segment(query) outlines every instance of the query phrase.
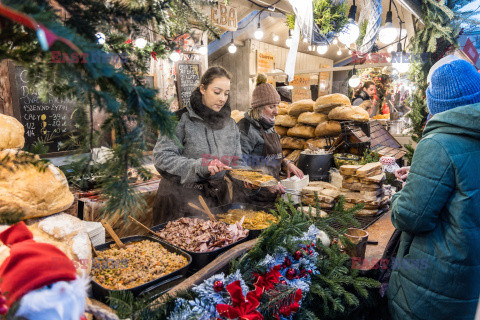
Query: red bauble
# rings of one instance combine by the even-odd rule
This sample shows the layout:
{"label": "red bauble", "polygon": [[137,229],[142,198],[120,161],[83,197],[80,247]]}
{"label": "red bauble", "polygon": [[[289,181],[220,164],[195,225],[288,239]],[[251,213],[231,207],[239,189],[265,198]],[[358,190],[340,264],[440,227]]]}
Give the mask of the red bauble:
{"label": "red bauble", "polygon": [[287,257],[286,256],[284,263],[286,267],[290,267],[292,264],[291,260]]}
{"label": "red bauble", "polygon": [[302,252],[298,250],[298,252],[297,250],[294,254],[294,259],[297,260],[298,260],[303,257],[303,253]]}
{"label": "red bauble", "polygon": [[213,288],[215,292],[220,292],[224,290],[224,285],[222,281],[220,281],[218,280],[214,282]]}
{"label": "red bauble", "polygon": [[311,245],[309,244],[308,243],[307,248],[310,248]]}
{"label": "red bauble", "polygon": [[294,269],[288,269],[286,274],[286,278],[289,280],[293,280],[296,276],[297,275],[297,271]]}
{"label": "red bauble", "polygon": [[311,274],[314,272],[312,270],[308,270],[308,273]]}

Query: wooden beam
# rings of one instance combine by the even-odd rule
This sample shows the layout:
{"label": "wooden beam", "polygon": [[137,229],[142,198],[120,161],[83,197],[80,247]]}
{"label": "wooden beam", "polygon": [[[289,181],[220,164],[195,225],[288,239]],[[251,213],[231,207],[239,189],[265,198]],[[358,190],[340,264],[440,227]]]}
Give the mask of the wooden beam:
{"label": "wooden beam", "polygon": [[[295,72],[298,73],[302,73],[300,74],[311,73],[331,72],[338,71],[343,71],[352,70],[354,66],[349,65],[351,66],[334,67],[317,69],[307,70],[300,70]],[[369,64],[355,65],[356,70],[357,69],[362,69],[380,67],[390,66],[393,64],[389,63],[377,63],[375,64]],[[288,74],[281,72],[277,73],[266,73],[267,76],[285,76]],[[256,77],[256,75],[251,73],[250,78],[252,78]]]}

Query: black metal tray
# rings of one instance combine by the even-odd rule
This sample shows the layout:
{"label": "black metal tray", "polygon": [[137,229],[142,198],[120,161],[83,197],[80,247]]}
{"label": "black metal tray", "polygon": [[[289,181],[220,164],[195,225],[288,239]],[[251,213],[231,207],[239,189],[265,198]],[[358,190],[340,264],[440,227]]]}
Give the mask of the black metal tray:
{"label": "black metal tray", "polygon": [[[231,244],[216,250],[211,251],[207,252],[194,252],[179,248],[169,243],[170,246],[177,248],[186,252],[192,257],[192,262],[190,266],[190,271],[196,272],[205,266],[212,261],[218,256],[224,252],[237,245],[249,239],[249,235],[247,237]],[[168,223],[164,223],[159,225],[158,225],[151,228],[152,231],[156,232],[164,228]],[[190,218],[197,218],[205,220],[203,217],[187,217]],[[167,243],[169,241],[161,240]]]}
{"label": "black metal tray", "polygon": [[[214,215],[226,213],[230,210],[232,209],[249,210],[259,211],[263,211],[267,213],[271,209],[269,208],[247,203],[231,203],[233,204],[229,204],[212,208],[211,210]],[[247,229],[249,230],[249,234],[247,238],[250,240],[254,239],[260,236],[260,235],[264,229],[257,230],[253,230]]]}
{"label": "black metal tray", "polygon": [[[137,297],[157,289],[160,290],[166,291],[183,280],[192,262],[192,257],[184,251],[158,238],[147,236],[130,236],[120,239],[125,244],[144,240],[148,240],[160,243],[164,247],[169,251],[183,256],[187,258],[188,264],[182,268],[154,280],[132,288],[121,290],[117,290],[105,288],[99,283],[92,279],[91,281],[92,287],[93,298],[105,303],[110,292],[132,292],[135,297]],[[111,241],[94,247],[98,251],[103,251],[109,249],[111,244],[115,241]]]}

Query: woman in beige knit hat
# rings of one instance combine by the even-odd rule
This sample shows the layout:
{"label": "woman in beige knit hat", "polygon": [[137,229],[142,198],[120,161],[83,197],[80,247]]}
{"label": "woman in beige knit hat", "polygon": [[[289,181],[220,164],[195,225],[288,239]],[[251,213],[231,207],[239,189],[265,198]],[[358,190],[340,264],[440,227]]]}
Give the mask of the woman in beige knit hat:
{"label": "woman in beige knit hat", "polygon": [[[278,113],[278,106],[281,100],[279,95],[273,86],[267,82],[266,75],[260,73],[257,77],[256,87],[253,92],[251,107],[249,111],[245,113],[245,117],[238,122],[241,136],[241,140],[242,154],[244,162],[252,168],[259,169],[273,176],[278,179],[283,164],[289,177],[292,174],[303,177],[303,172],[299,169],[290,161],[283,156],[280,137],[274,129],[275,117]],[[285,193],[283,186],[279,183],[277,186],[268,188],[268,193],[259,189],[252,202],[273,202],[278,194]]]}

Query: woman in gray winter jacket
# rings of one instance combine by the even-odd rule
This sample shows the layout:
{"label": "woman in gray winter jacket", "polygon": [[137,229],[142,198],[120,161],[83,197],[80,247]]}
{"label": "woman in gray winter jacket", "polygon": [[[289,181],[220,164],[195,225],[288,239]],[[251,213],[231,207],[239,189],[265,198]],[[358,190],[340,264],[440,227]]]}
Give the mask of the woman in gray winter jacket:
{"label": "woman in gray winter jacket", "polygon": [[230,201],[227,182],[224,178],[225,170],[233,166],[239,166],[241,153],[240,134],[235,122],[231,117],[231,110],[229,104],[230,83],[231,75],[221,67],[211,67],[202,76],[199,87],[192,93],[189,106],[176,112],[178,121],[175,137],[160,136],[154,149],[154,165],[162,176],[153,207],[153,215],[154,225],[177,219],[184,216],[198,215],[198,212],[188,206],[188,202],[198,203],[198,195],[202,196],[210,207],[226,204]]}

